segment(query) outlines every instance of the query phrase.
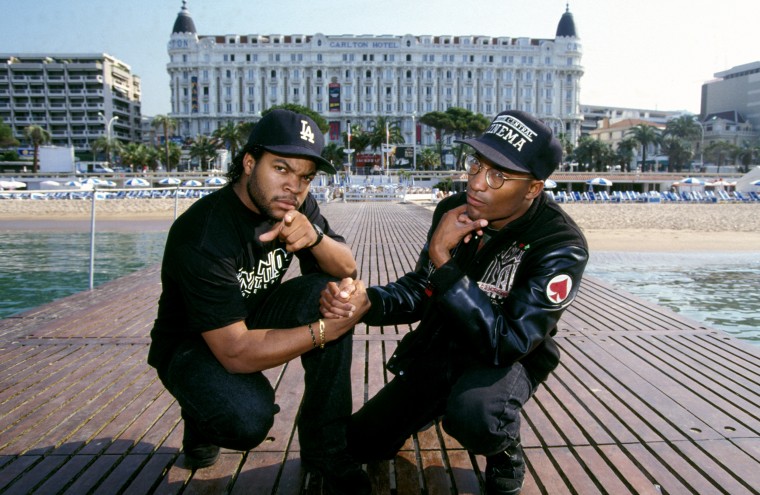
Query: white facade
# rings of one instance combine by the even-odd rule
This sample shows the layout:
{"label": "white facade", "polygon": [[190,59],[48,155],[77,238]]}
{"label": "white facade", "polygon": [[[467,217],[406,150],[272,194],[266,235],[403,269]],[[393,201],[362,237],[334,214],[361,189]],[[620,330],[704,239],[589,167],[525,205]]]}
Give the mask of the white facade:
{"label": "white facade", "polygon": [[582,117],[579,107],[582,50],[568,11],[562,20],[569,19],[573,35],[547,39],[501,37],[408,35],[403,36],[268,34],[209,36],[198,35],[184,5],[168,44],[169,61],[167,68],[171,81],[171,115],[178,123],[178,132],[183,138],[209,134],[228,121],[255,120],[260,113],[274,105],[295,104],[305,106],[322,115],[330,124],[329,140],[338,141],[348,121],[368,129],[379,115],[397,119],[406,143],[412,143],[415,126],[418,145],[428,145],[434,142],[433,130],[413,121],[426,113],[460,107],[490,118],[507,109],[524,110],[535,114],[574,142],[579,138]]}
{"label": "white facade", "polygon": [[6,124],[11,126],[15,137],[24,144],[24,128],[35,124],[50,132],[53,145],[74,147],[76,151],[90,151],[90,143],[109,132],[107,123],[111,122],[111,135],[126,142],[139,141],[141,134],[141,95],[140,78],[132,73],[128,65],[109,55],[101,53],[87,54],[40,54],[0,53],[0,116]]}

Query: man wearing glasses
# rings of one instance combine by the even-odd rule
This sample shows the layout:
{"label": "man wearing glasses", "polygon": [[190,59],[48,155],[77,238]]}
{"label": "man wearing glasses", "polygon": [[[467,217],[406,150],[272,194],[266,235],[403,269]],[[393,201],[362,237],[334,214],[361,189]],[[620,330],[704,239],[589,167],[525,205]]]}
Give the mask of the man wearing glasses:
{"label": "man wearing glasses", "polygon": [[349,448],[360,461],[391,459],[409,437],[438,418],[444,429],[472,453],[487,456],[485,492],[489,494],[518,494],[523,486],[525,463],[520,442],[520,413],[524,405],[559,362],[559,350],[553,338],[560,316],[576,295],[588,257],[587,244],[578,226],[542,191],[544,182],[561,162],[561,146],[548,127],[528,113],[507,110],[498,115],[481,137],[460,141],[473,149],[464,162],[469,177],[466,191],[442,200],[435,211],[432,225],[414,271],[385,286],[364,288],[361,282],[348,280],[339,285],[331,284],[322,293],[321,309],[324,316],[336,318],[365,311],[362,320],[371,326],[418,322],[417,328],[405,336],[386,365],[396,377],[354,414],[349,429]]}

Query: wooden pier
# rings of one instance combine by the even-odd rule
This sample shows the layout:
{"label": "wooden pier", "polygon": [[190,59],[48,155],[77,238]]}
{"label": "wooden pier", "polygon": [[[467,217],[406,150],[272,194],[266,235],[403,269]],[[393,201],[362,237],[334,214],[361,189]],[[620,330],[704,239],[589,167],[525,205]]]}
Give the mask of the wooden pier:
{"label": "wooden pier", "polygon": [[[283,494],[319,493],[301,469],[295,423],[302,390],[302,370],[299,360],[268,371],[282,408],[266,442],[250,452],[224,451],[217,465],[194,472],[183,467],[179,409],[145,361],[160,288],[158,265],[106,284],[0,321],[0,494],[86,494]],[[560,365],[525,408],[522,434],[528,468],[523,494],[732,494],[760,494],[760,348],[651,304],[593,278],[586,278],[575,303],[563,316],[557,338],[563,356]],[[393,281],[413,267],[433,213],[417,205],[393,203],[329,203],[322,208],[334,228],[345,235],[360,266],[360,276],[369,286]],[[485,458],[472,456],[436,425],[410,439],[394,461],[367,465],[376,494],[480,494]],[[410,326],[370,327],[356,327],[353,365],[354,409],[374,394],[389,378],[382,365]]]}

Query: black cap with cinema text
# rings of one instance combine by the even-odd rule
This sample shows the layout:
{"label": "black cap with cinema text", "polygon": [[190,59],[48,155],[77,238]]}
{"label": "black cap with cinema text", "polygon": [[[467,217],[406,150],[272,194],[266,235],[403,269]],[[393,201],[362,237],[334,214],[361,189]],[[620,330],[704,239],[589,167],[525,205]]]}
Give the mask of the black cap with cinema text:
{"label": "black cap with cinema text", "polygon": [[561,161],[562,155],[562,146],[554,136],[550,128],[533,116],[525,112],[510,110],[497,115],[486,130],[480,137],[456,141],[470,146],[496,166],[506,169],[530,174],[537,179],[544,180],[550,176],[556,169]]}
{"label": "black cap with cinema text", "polygon": [[336,173],[336,170],[330,162],[321,156],[324,145],[324,136],[314,121],[306,115],[282,109],[275,109],[263,116],[254,127],[249,136],[246,146],[250,148],[257,146],[273,154],[305,158],[313,160],[319,170],[331,175]]}

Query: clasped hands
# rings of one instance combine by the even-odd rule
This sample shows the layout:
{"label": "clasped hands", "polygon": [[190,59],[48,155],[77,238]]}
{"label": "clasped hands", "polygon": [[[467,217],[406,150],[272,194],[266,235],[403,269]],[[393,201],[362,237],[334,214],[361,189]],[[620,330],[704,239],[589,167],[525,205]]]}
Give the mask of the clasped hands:
{"label": "clasped hands", "polygon": [[369,309],[371,305],[369,301],[364,283],[360,280],[355,280],[349,277],[343,279],[339,282],[329,282],[320,295],[320,311],[325,319],[334,319],[356,317],[361,318]]}
{"label": "clasped hands", "polygon": [[[467,214],[467,205],[463,205],[449,211],[444,215],[432,236],[429,246],[429,255],[431,260],[437,268],[448,261],[451,256],[449,252],[461,242],[467,243],[476,235],[483,235],[483,230],[489,223],[483,219],[473,220]],[[358,316],[359,319],[367,313],[371,306],[364,283],[360,280],[346,278],[338,282],[330,282],[320,294],[320,310],[324,318],[334,319]]]}

